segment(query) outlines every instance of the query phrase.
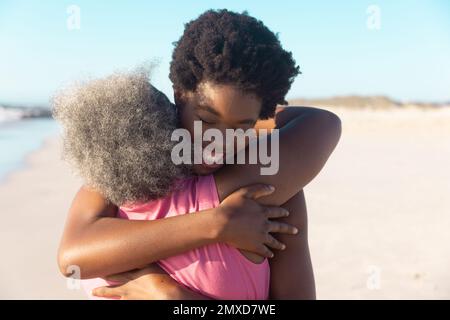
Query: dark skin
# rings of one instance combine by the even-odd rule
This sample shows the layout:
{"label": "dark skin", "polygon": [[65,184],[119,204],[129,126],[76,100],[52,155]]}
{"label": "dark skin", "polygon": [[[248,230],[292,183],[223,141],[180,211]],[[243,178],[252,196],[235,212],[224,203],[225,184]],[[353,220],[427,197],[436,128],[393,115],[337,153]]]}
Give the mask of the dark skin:
{"label": "dark skin", "polygon": [[[236,246],[250,260],[257,263],[274,254],[269,249],[283,249],[271,261],[271,299],[315,299],[314,280],[307,240],[306,208],[302,190],[319,172],[336,145],[340,135],[340,122],[336,116],[326,111],[310,108],[291,108],[278,112],[275,119],[257,123],[262,101],[252,94],[244,93],[230,85],[218,85],[206,82],[194,92],[176,92],[176,101],[180,109],[182,126],[192,132],[194,120],[202,120],[204,129],[215,128],[222,130],[229,128],[280,128],[280,162],[278,174],[270,176],[260,176],[260,165],[227,165],[219,169],[201,165],[196,168],[197,174],[208,174],[215,170],[214,174],[221,205],[201,215],[187,215],[153,221],[128,221],[115,218],[117,208],[103,199],[101,195],[84,187],[78,192],[70,211],[59,253],[59,263],[63,274],[69,265],[75,264],[81,267],[83,278],[105,276],[138,268],[142,270],[121,274],[123,286],[99,289],[97,294],[101,296],[119,296],[124,299],[132,298],[149,299],[205,299],[179,285],[156,266],[147,264],[214,242],[224,242]],[[293,236],[293,230],[287,223],[294,225],[301,231],[299,235]],[[187,226],[191,232],[187,234],[178,232]],[[274,190],[265,189],[261,184],[274,186]],[[296,150],[299,156],[293,158],[291,150]],[[152,290],[143,290],[151,287],[158,288],[157,293]],[[280,233],[277,240],[271,235],[276,232]]]}

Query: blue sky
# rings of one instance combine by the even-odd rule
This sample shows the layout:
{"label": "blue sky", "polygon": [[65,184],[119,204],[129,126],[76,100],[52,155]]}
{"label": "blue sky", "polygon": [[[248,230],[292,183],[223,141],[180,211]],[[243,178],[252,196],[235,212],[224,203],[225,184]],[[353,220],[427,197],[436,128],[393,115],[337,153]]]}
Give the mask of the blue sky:
{"label": "blue sky", "polygon": [[[61,85],[88,76],[100,76],[117,69],[133,66],[146,60],[156,60],[160,62],[153,79],[153,83],[172,98],[171,84],[168,78],[169,63],[174,42],[182,35],[184,23],[195,18],[208,8],[225,8],[241,12],[245,10],[265,23],[269,28],[278,33],[283,46],[292,52],[303,73],[295,81],[288,97],[318,97],[353,94],[366,95],[387,95],[400,100],[437,101],[450,101],[450,0],[324,1],[285,1],[247,0],[208,1],[204,0],[151,2],[147,1],[61,1],[40,1],[0,0],[0,102],[15,103],[46,103],[50,95]],[[71,16],[67,11],[70,4],[80,7],[80,29],[68,30],[67,21]],[[380,30],[367,28],[367,20],[374,16],[366,11],[370,5],[376,5],[380,13]]]}

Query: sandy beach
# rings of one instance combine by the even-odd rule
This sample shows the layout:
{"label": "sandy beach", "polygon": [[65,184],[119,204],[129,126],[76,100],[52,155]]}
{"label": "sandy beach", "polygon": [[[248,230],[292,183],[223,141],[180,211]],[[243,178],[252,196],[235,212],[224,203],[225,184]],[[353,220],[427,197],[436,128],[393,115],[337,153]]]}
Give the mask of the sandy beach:
{"label": "sandy beach", "polygon": [[356,111],[334,110],[343,120],[343,132],[340,143],[323,171],[305,190],[309,211],[311,248],[316,277],[318,297],[325,299],[434,299],[450,298],[450,199],[450,110],[426,111],[413,109],[392,111]]}
{"label": "sandy beach", "polygon": [[84,298],[84,294],[79,290],[68,289],[67,281],[59,272],[56,261],[56,253],[66,214],[74,195],[80,184],[79,180],[73,177],[68,167],[65,163],[60,160],[60,151],[61,143],[57,136],[46,140],[41,149],[30,154],[26,160],[26,165],[22,170],[14,172],[7,177],[5,182],[0,185],[0,202],[3,208],[2,221],[0,225],[0,246],[2,253],[2,257],[0,265],[0,299],[77,299]]}
{"label": "sandy beach", "polygon": [[[309,212],[311,249],[319,299],[450,299],[450,169],[450,109],[422,111],[416,109],[388,111],[348,110],[336,109],[343,122],[343,133],[340,143],[325,169],[305,190]],[[56,262],[56,250],[68,207],[80,183],[60,159],[60,139],[53,136],[37,151],[29,155],[24,168],[11,174],[0,186],[0,201],[3,211],[0,227],[0,243],[2,254],[0,266],[0,299],[84,299],[82,290],[69,289],[66,280],[59,273]]]}

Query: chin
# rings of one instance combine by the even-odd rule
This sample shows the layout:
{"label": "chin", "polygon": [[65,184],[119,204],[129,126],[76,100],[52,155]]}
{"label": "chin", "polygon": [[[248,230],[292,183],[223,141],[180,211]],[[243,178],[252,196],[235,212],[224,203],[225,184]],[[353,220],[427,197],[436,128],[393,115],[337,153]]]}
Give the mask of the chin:
{"label": "chin", "polygon": [[194,165],[193,167],[193,171],[198,175],[208,175],[213,173],[222,167],[211,167],[204,165]]}

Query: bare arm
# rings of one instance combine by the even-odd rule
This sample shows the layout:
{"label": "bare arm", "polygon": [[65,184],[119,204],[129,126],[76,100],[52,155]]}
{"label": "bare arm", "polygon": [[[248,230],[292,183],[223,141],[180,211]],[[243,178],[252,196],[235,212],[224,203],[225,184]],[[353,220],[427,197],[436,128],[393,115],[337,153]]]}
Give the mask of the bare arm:
{"label": "bare arm", "polygon": [[[315,281],[308,241],[308,227],[307,210],[305,198],[303,190],[301,191],[288,200],[282,207],[289,211],[290,215],[280,220],[298,228],[300,232],[298,236],[294,237],[287,235],[280,235],[276,238],[286,245],[286,249],[277,253],[274,258],[270,260],[271,277],[270,282],[270,299],[316,299]],[[261,121],[257,124],[257,128],[270,129],[277,127],[274,119]],[[293,114],[289,115],[285,114],[284,119],[278,118],[279,126],[289,121]],[[300,111],[293,109],[293,113]]]}
{"label": "bare arm", "polygon": [[276,114],[275,121],[276,128],[279,128],[279,171],[273,175],[260,175],[261,164],[228,164],[215,174],[216,183],[220,200],[224,199],[230,193],[243,186],[255,183],[265,183],[275,187],[275,192],[259,201],[264,204],[281,206],[299,192],[318,174],[325,164],[338,142],[341,134],[341,126],[339,118],[331,112],[319,109],[304,107],[283,108]]}
{"label": "bare arm", "polygon": [[282,235],[276,236],[279,240],[286,244],[286,249],[277,253],[274,258],[269,261],[271,270],[270,289],[270,299],[283,299],[310,300],[316,298],[315,282],[308,241],[308,233],[307,210],[303,191],[301,191],[282,206],[291,213],[289,217],[283,218],[283,221],[291,224],[297,227],[300,231],[297,237]]}
{"label": "bare arm", "polygon": [[[272,221],[270,219],[287,216],[287,211],[278,207],[266,207],[258,204],[257,199],[274,191],[264,185],[253,185],[236,191],[221,203],[219,207],[205,210],[198,214],[189,214],[149,221],[141,221],[120,219],[116,217],[117,207],[107,202],[98,192],[82,187],[77,194],[70,209],[58,255],[58,261],[61,272],[69,277],[68,266],[77,265],[81,271],[81,278],[101,277],[143,267],[149,264],[211,243],[222,242],[244,250],[252,252],[264,257],[269,257],[273,254],[268,248],[280,249],[282,244],[270,235],[269,232],[294,233],[294,228],[283,223]],[[270,231],[267,226],[271,226]]]}
{"label": "bare arm", "polygon": [[[277,174],[270,176],[260,175],[260,165],[228,165],[216,175],[216,182],[220,197],[225,197],[227,193],[243,184],[256,182],[267,183],[275,186],[276,190],[273,194],[260,200],[263,203],[273,205],[281,205],[290,212],[289,216],[280,220],[298,228],[300,232],[298,236],[280,235],[276,238],[286,245],[286,250],[278,252],[270,262],[271,272],[270,299],[316,299],[314,276],[308,242],[307,212],[303,189],[321,170],[339,140],[341,131],[340,120],[331,113],[317,109],[300,107],[282,109],[278,110],[276,117],[259,123],[257,128],[267,129],[280,128],[279,170]],[[232,179],[232,175],[241,177],[239,179]],[[185,294],[189,296],[189,292]]]}
{"label": "bare arm", "polygon": [[[97,192],[82,187],[78,192],[74,200],[68,216],[58,255],[59,265],[62,273],[68,276],[68,266],[77,264],[81,269],[81,278],[90,278],[118,273],[136,268],[141,268],[150,263],[171,256],[217,241],[217,225],[213,211],[206,211],[201,214],[185,215],[150,221],[134,221],[115,218],[117,207],[109,203]],[[170,241],[160,241],[165,234],[166,238],[170,237]],[[190,230],[185,233],[181,230]]]}

